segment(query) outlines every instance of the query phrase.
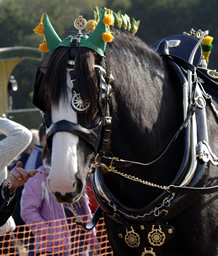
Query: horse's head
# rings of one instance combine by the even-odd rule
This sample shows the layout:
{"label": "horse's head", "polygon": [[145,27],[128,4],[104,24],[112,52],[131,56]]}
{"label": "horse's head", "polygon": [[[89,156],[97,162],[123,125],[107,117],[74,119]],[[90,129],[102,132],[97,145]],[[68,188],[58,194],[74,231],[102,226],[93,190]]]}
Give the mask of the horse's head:
{"label": "horse's head", "polygon": [[[44,51],[49,50],[51,57],[45,72],[41,69],[38,70],[33,99],[33,103],[45,113],[45,121],[47,128],[47,144],[51,153],[51,170],[48,179],[48,185],[51,191],[59,202],[72,202],[79,198],[82,193],[85,182],[87,171],[94,152],[99,145],[98,134],[101,124],[102,109],[98,107],[105,101],[104,88],[99,95],[99,83],[102,83],[101,76],[103,77],[102,72],[96,65],[100,65],[106,45],[106,41],[101,38],[101,34],[106,33],[108,36],[109,24],[103,23],[104,16],[112,17],[112,12],[107,9],[102,10],[97,9],[96,21],[91,20],[91,27],[98,22],[97,27],[90,37],[81,35],[80,31],[86,26],[86,22],[81,16],[74,22],[74,26],[79,30],[78,34],[74,36],[69,36],[62,41],[54,30],[46,13],[42,15],[40,23],[34,30],[36,33],[44,35],[44,43],[40,45],[40,50]],[[85,144],[85,148],[79,145]]]}
{"label": "horse's head", "polygon": [[[120,13],[117,14],[112,11],[105,8],[101,9],[96,8],[95,19],[87,23],[81,16],[75,20],[74,25],[80,32],[74,36],[69,36],[62,41],[56,33],[50,22],[47,14],[42,14],[40,23],[34,30],[36,33],[44,35],[44,41],[39,48],[42,51],[49,51],[51,55],[48,65],[45,69],[40,68],[37,73],[33,99],[33,103],[44,112],[46,127],[47,125],[47,145],[51,153],[51,169],[48,179],[48,185],[51,191],[59,202],[72,202],[78,199],[82,193],[90,163],[93,158],[95,152],[99,151],[99,146],[102,142],[101,133],[102,127],[108,120],[105,119],[108,109],[107,98],[110,93],[110,86],[108,86],[110,78],[103,67],[104,53],[107,43],[113,39],[109,26],[113,24],[116,16],[116,23],[120,22]],[[86,35],[81,35],[81,30],[86,27],[92,32],[90,36]],[[132,26],[132,32],[136,33],[139,24],[134,19]],[[105,142],[104,151],[107,146]],[[128,23],[130,29],[132,25]],[[125,16],[125,19],[130,18]]]}
{"label": "horse's head", "polygon": [[40,92],[35,89],[34,96],[36,106],[38,99],[41,99],[40,106],[45,113],[45,121],[47,128],[47,145],[51,152],[51,170],[48,179],[48,184],[49,188],[59,202],[71,202],[79,198],[85,185],[87,173],[89,169],[90,163],[98,146],[98,133],[101,126],[102,109],[98,106],[106,100],[99,92],[103,77],[102,72],[99,68],[101,58],[95,53],[88,49],[82,48],[78,50],[72,66],[72,60],[70,56],[70,50],[67,46],[56,49],[52,54],[42,81],[40,80],[40,76],[42,69],[38,71],[38,81],[36,84],[40,83]]}

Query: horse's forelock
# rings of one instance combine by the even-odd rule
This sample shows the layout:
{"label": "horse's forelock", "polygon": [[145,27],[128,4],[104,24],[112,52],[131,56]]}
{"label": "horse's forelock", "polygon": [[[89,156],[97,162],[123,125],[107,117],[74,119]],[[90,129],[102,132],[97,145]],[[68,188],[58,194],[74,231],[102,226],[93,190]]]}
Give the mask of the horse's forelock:
{"label": "horse's forelock", "polygon": [[67,95],[66,76],[66,70],[68,62],[69,56],[69,48],[65,47],[60,47],[56,49],[55,50],[50,57],[46,74],[43,82],[45,86],[42,86],[43,90],[40,95],[45,98],[45,102],[49,104],[53,104],[57,106],[61,97],[67,98],[66,95]]}
{"label": "horse's forelock", "polygon": [[77,86],[76,90],[80,93],[83,100],[89,100],[91,104],[91,108],[90,110],[94,118],[95,114],[96,115],[98,107],[98,90],[99,92],[98,83],[98,77],[97,77],[94,65],[96,64],[96,54],[91,50],[87,48],[79,48],[77,53],[76,62],[75,72],[76,76],[76,86]]}

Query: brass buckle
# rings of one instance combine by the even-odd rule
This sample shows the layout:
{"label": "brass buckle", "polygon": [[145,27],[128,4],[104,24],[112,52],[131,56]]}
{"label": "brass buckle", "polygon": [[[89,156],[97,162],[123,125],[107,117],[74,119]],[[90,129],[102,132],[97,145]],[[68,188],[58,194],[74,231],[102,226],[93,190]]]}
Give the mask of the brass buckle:
{"label": "brass buckle", "polygon": [[106,116],[104,117],[103,126],[107,125],[106,124],[106,121],[111,120],[112,120],[112,117],[108,116]]}
{"label": "brass buckle", "polygon": [[116,161],[118,161],[120,159],[116,157],[113,157],[110,164],[108,168],[114,170],[116,167],[113,166],[113,162]]}

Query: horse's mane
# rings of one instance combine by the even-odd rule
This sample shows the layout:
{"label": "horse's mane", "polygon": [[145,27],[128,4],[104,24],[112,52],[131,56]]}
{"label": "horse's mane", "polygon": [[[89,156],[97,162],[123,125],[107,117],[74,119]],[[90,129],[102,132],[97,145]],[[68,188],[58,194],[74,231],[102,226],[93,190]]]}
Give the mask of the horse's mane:
{"label": "horse's mane", "polygon": [[[93,112],[96,113],[98,101],[98,77],[94,68],[94,64],[102,65],[106,70],[109,76],[111,72],[115,79],[115,83],[122,83],[128,93],[128,86],[134,86],[132,83],[138,80],[139,87],[146,82],[142,76],[143,73],[152,72],[148,77],[154,77],[158,70],[163,69],[162,61],[159,55],[152,50],[138,37],[131,35],[131,33],[127,31],[121,31],[117,29],[113,29],[112,32],[115,38],[112,43],[108,43],[105,53],[106,58],[102,58],[93,51],[87,48],[79,48],[77,53],[76,64],[76,75],[78,90],[84,98],[88,98],[90,100]],[[114,89],[114,84],[112,86]],[[137,89],[136,83],[135,86]]]}

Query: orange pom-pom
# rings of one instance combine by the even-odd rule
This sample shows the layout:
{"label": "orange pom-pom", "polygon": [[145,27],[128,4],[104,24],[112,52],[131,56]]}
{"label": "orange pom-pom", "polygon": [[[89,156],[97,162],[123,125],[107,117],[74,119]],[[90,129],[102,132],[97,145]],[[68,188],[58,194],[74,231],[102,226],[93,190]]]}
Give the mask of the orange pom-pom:
{"label": "orange pom-pom", "polygon": [[48,49],[45,39],[41,45],[40,43],[39,50],[43,52],[48,52]]}
{"label": "orange pom-pom", "polygon": [[111,33],[110,31],[106,32],[102,34],[102,39],[106,42],[112,42],[114,38]]}
{"label": "orange pom-pom", "polygon": [[108,14],[104,17],[103,22],[105,25],[114,25],[114,19],[113,15],[109,14]]}
{"label": "orange pom-pom", "polygon": [[44,34],[44,28],[42,23],[40,23],[34,30],[35,33],[42,35]]}

